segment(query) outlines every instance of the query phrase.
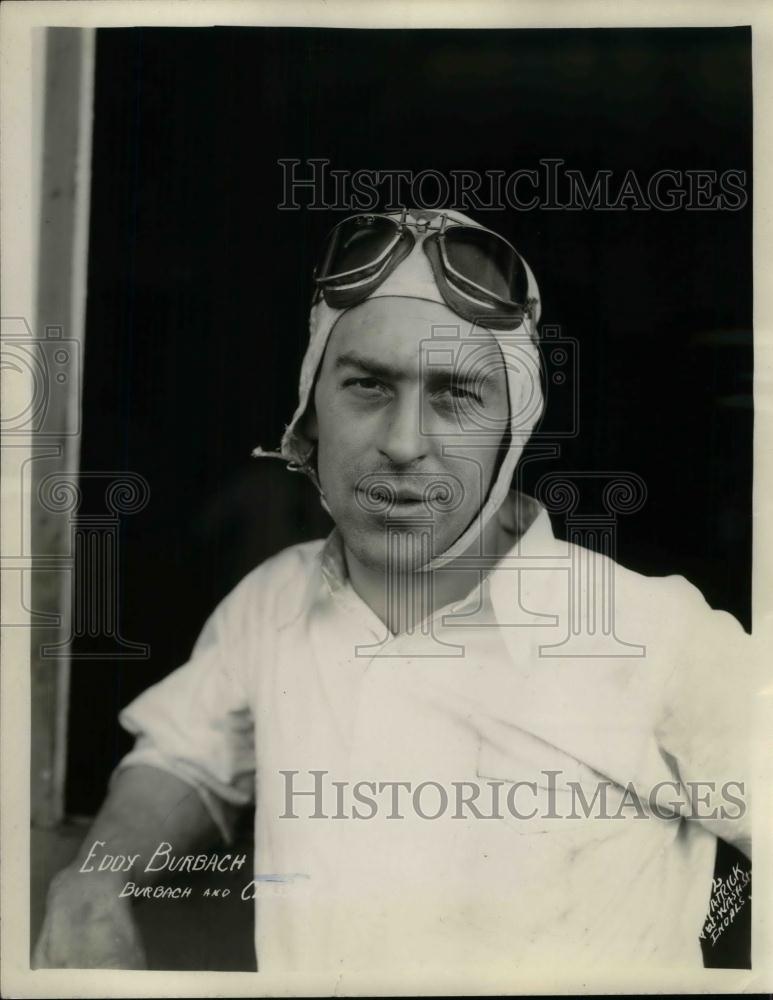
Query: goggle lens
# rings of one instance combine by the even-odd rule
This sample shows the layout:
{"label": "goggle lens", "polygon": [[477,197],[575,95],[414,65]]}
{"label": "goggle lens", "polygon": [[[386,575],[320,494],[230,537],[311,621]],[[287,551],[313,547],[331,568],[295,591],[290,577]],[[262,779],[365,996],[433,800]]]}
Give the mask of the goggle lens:
{"label": "goggle lens", "polygon": [[399,227],[397,222],[385,216],[360,216],[348,219],[336,226],[330,235],[320,267],[317,272],[317,280],[331,280],[349,275],[354,272],[370,268],[376,264],[396,241],[399,233]]}
{"label": "goggle lens", "polygon": [[442,237],[447,263],[452,270],[451,278],[471,283],[499,299],[515,303],[525,303],[528,292],[528,280],[521,260],[509,245],[494,234],[469,227],[454,226],[447,229]]}

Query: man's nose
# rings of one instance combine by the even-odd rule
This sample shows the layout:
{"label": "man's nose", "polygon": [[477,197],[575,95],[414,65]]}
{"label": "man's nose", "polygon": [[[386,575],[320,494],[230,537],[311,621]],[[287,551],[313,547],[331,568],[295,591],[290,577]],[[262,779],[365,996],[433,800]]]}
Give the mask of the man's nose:
{"label": "man's nose", "polygon": [[421,418],[421,401],[418,393],[408,392],[402,394],[390,405],[385,413],[379,450],[393,465],[400,466],[414,464],[426,456],[429,440],[426,434],[422,433]]}

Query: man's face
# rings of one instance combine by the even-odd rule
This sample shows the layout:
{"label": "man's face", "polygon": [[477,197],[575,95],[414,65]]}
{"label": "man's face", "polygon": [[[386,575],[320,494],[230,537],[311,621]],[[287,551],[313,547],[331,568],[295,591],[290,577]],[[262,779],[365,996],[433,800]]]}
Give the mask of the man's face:
{"label": "man's face", "polygon": [[[318,476],[331,512],[349,552],[365,566],[403,571],[417,568],[444,551],[462,534],[484,503],[495,470],[509,415],[505,369],[496,341],[488,331],[474,330],[444,305],[419,299],[386,297],[367,300],[344,314],[336,324],[327,346],[315,390],[309,432],[318,439]],[[387,528],[391,526],[391,542],[387,545]]]}

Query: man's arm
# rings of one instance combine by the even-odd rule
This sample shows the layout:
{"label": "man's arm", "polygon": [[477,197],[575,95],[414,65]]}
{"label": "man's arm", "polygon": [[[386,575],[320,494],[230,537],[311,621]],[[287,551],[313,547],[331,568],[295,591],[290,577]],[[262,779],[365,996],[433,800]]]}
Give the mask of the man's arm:
{"label": "man's arm", "polygon": [[[82,871],[94,841],[104,841],[97,850],[114,855],[140,855],[130,875],[137,885],[151,885],[159,873],[144,872],[145,864],[162,840],[171,843],[175,853],[210,845],[221,839],[218,828],[194,787],[169,773],[150,766],[128,766],[116,774],[109,793],[75,860],[52,880],[48,895],[46,917],[33,955],[33,966],[40,968],[145,968],[144,950],[132,914],[130,898],[120,898],[118,893],[126,880],[126,873]],[[227,816],[236,814],[237,808],[221,800],[220,805]],[[87,866],[97,868],[92,860]]]}
{"label": "man's arm", "polygon": [[[751,858],[751,823],[750,802],[752,773],[755,699],[764,686],[765,671],[758,642],[729,613],[711,609],[699,591],[682,577],[670,578],[672,614],[678,628],[678,637],[673,649],[672,668],[667,679],[656,734],[660,748],[670,755],[691,805],[689,817]],[[663,612],[663,621],[668,621],[668,611]]]}

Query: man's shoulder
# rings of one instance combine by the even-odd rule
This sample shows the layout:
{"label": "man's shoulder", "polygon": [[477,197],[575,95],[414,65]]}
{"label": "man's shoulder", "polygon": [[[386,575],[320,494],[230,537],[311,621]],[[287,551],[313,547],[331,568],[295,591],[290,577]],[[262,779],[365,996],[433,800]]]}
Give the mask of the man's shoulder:
{"label": "man's shoulder", "polygon": [[271,596],[278,596],[288,588],[299,590],[316,575],[319,569],[321,553],[326,543],[326,539],[316,539],[287,547],[264,561],[247,573],[224,600],[238,603],[244,601],[251,602],[258,597],[265,600]]}
{"label": "man's shoulder", "polygon": [[698,586],[681,574],[647,575],[616,560],[611,555],[598,553],[570,543],[570,550],[581,551],[595,563],[595,573],[584,573],[583,588],[602,579],[606,581],[607,595],[612,602],[616,619],[630,621],[651,627],[664,638],[687,637],[702,629],[743,632],[741,625],[730,613],[711,606]]}
{"label": "man's shoulder", "polygon": [[673,608],[687,606],[709,608],[700,589],[679,573],[650,575],[642,572],[614,559],[608,555],[596,557],[603,558],[611,569],[616,591],[622,597],[657,606]]}
{"label": "man's shoulder", "polygon": [[288,547],[264,561],[247,573],[240,581],[220,602],[212,613],[205,629],[212,627],[222,636],[226,635],[232,640],[251,634],[268,623],[274,628],[279,628],[296,617],[319,571],[321,555],[326,539],[316,539]]}
{"label": "man's shoulder", "polygon": [[[499,516],[506,530],[520,536],[514,554],[525,554],[530,557],[550,556],[558,569],[568,570],[571,578],[571,592],[577,596],[613,601],[616,614],[656,620],[665,625],[708,615],[722,615],[731,618],[726,612],[714,611],[705,599],[700,589],[681,574],[647,575],[619,561],[616,553],[598,549],[575,541],[569,541],[554,529],[551,517],[540,503],[525,494],[512,491],[508,504],[503,506]],[[603,541],[603,532],[590,531],[599,537]]]}
{"label": "man's shoulder", "polygon": [[319,562],[319,558],[326,542],[324,537],[289,546],[257,565],[243,577],[231,593],[234,593],[240,589],[247,590],[254,588],[274,587],[284,581],[307,575],[314,571]]}

